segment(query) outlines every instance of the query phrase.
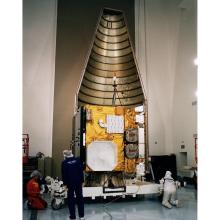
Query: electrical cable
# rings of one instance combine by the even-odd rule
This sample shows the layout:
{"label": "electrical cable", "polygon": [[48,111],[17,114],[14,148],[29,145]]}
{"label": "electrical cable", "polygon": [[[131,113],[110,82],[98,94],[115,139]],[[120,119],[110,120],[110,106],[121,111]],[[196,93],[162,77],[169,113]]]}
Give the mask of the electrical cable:
{"label": "electrical cable", "polygon": [[[136,195],[140,189],[140,185],[138,185],[138,187],[136,191],[132,193],[124,193],[121,195],[111,200],[111,201],[104,204],[103,207],[104,212],[109,216],[111,220],[113,219],[113,217],[109,211],[107,206],[112,203],[116,201],[121,198],[122,198],[127,195]],[[123,177],[124,179],[124,174]]]}
{"label": "electrical cable", "polygon": [[117,97],[118,95],[118,100],[119,100],[121,107],[122,105],[121,100],[118,93],[117,89],[115,87],[116,93]]}
{"label": "electrical cable", "polygon": [[[115,104],[117,97],[115,96],[118,96],[118,99],[120,103],[120,106],[122,106],[121,99],[119,96],[119,94],[117,90],[117,83],[116,85],[115,80],[113,85],[114,91],[112,99],[112,105],[115,106]],[[123,94],[121,93],[123,98],[124,98]]]}
{"label": "electrical cable", "polygon": [[[105,187],[105,183],[107,183],[108,182],[110,178],[112,178],[114,173],[112,173],[108,176],[107,177],[107,178],[102,185],[102,187]],[[107,175],[109,174],[107,173],[106,173]]]}

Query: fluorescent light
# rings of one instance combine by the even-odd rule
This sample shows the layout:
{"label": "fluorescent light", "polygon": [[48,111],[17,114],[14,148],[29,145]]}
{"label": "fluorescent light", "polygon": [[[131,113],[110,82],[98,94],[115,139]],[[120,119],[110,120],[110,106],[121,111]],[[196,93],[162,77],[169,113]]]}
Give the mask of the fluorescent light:
{"label": "fluorescent light", "polygon": [[194,61],[194,63],[197,67],[198,65],[198,58],[195,58]]}

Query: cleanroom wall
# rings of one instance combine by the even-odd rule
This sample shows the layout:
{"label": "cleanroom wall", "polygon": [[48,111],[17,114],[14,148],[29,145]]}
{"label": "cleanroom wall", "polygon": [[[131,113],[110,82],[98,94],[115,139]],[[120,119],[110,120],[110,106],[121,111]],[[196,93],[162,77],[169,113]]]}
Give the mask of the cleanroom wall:
{"label": "cleanroom wall", "polygon": [[54,86],[55,64],[56,33],[57,13],[57,0],[24,0],[23,3],[23,133],[28,133],[30,136],[30,155],[33,156],[39,151],[45,154],[45,156],[52,156],[52,135],[53,113]]}
{"label": "cleanroom wall", "polygon": [[[147,93],[149,107],[149,140],[150,154],[160,154],[179,153],[180,144],[184,141],[187,148],[189,165],[193,163],[194,153],[192,136],[196,131],[196,106],[191,103],[197,99],[194,95],[196,87],[196,68],[192,62],[196,54],[196,10],[195,1],[165,0],[155,0],[105,1],[101,0],[91,1],[86,0],[78,2],[59,0],[58,17],[58,29],[56,34],[57,16],[57,0],[49,0],[45,1],[23,0],[23,116],[23,132],[31,135],[30,154],[34,155],[40,151],[49,156],[53,156],[55,162],[54,175],[58,175],[60,171],[60,164],[63,149],[69,147],[72,133],[72,120],[74,108],[74,95],[77,89],[88,51],[95,29],[99,14],[102,7],[109,7],[124,11],[128,21],[128,27],[131,35],[131,39],[134,44],[134,32],[135,36],[136,55],[138,60],[140,72],[143,76],[145,89]],[[56,74],[55,97],[53,97],[54,83],[55,49],[56,51]],[[135,30],[134,27],[134,10],[135,12]],[[56,36],[58,48],[56,50]],[[52,136],[53,138],[53,151],[52,148]]]}
{"label": "cleanroom wall", "polygon": [[[173,126],[174,134],[173,139],[174,149],[177,156],[178,167],[183,167],[184,165],[195,166],[195,147],[194,134],[197,134],[197,66],[196,62],[197,54],[197,16],[196,9],[197,7],[196,0],[192,1],[184,1],[180,4],[181,12],[179,33],[177,53],[176,58],[176,72],[174,84],[175,84],[174,90],[173,105]],[[185,145],[185,149],[181,149],[181,145]],[[182,160],[186,157],[186,163]]]}
{"label": "cleanroom wall", "polygon": [[197,36],[196,32],[197,28],[196,23],[196,0],[189,1],[187,0],[137,0],[135,3],[135,33],[136,55],[141,73],[144,79],[148,98],[149,122],[149,151],[150,155],[155,155],[175,153],[177,156],[177,163],[179,164],[180,147],[183,142],[186,146],[187,157],[187,165],[194,165],[194,143],[193,134],[197,133],[197,125],[196,106],[191,103],[196,100],[195,93],[197,86],[196,67],[193,62],[196,57],[196,40]]}
{"label": "cleanroom wall", "polygon": [[148,101],[149,133],[149,151],[150,155],[159,155],[173,152],[173,144],[172,140],[173,136],[172,123],[173,118],[172,111],[173,104],[172,106],[174,91],[175,67],[177,48],[179,17],[178,0],[169,0],[165,1],[161,0],[141,0],[135,1],[136,5],[136,27],[138,30],[134,33],[137,33],[136,38],[136,50],[139,68],[144,70],[139,72],[145,75],[145,84],[147,92]]}

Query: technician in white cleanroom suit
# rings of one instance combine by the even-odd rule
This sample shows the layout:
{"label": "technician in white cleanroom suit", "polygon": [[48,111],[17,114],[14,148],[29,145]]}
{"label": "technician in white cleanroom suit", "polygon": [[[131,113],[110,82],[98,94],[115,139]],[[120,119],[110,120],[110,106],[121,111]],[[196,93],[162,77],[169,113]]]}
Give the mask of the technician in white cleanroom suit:
{"label": "technician in white cleanroom suit", "polygon": [[178,182],[175,182],[171,175],[173,174],[169,171],[166,171],[165,177],[160,180],[160,188],[161,192],[164,191],[163,196],[162,205],[168,208],[172,208],[172,204],[173,205],[177,206],[178,204],[177,196],[176,195],[176,191],[178,184]]}

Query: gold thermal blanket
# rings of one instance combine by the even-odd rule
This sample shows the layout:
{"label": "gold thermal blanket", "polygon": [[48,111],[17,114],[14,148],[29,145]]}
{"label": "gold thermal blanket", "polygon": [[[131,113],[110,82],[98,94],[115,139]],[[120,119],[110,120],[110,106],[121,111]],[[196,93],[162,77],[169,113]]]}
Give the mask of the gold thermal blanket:
{"label": "gold thermal blanket", "polygon": [[[135,113],[134,109],[118,109],[118,107],[104,106],[85,105],[86,109],[91,111],[91,116],[90,120],[86,122],[86,145],[88,148],[88,145],[94,141],[110,141],[114,142],[117,146],[117,164],[114,170],[115,171],[124,171],[130,173],[135,172],[135,169],[137,160],[135,159],[131,159],[125,158],[124,153],[124,134],[109,134],[106,132],[106,128],[102,128],[99,124],[99,120],[101,119],[105,125],[106,123],[106,116],[109,115],[120,115],[124,114],[125,125],[125,129],[129,128],[133,128],[136,127],[135,120]],[[87,166],[86,170],[91,172],[91,169]]]}

